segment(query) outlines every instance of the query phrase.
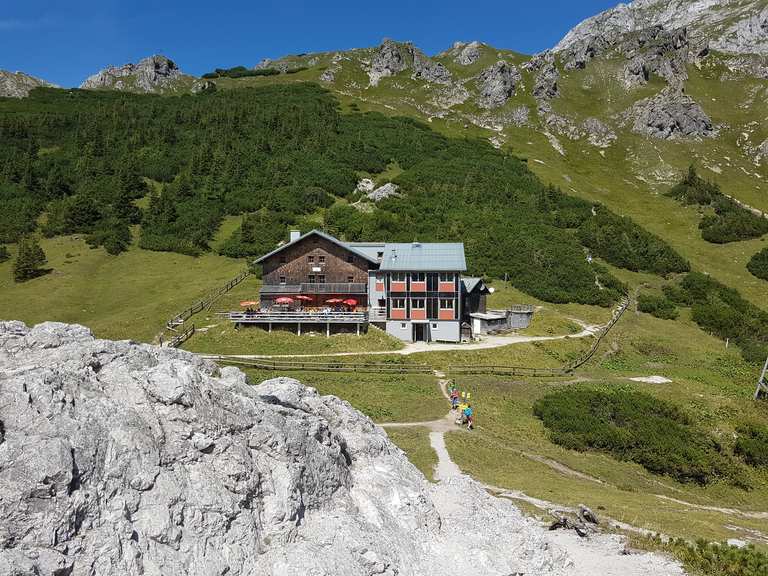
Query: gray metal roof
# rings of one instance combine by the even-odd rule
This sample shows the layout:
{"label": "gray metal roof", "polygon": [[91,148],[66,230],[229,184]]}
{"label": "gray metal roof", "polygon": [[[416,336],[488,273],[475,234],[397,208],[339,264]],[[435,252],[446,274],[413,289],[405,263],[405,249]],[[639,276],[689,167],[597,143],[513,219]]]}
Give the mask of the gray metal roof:
{"label": "gray metal roof", "polygon": [[378,253],[384,252],[386,244],[385,243],[367,242],[344,242],[345,246],[368,255],[370,259],[377,261],[379,260]]}
{"label": "gray metal roof", "polygon": [[460,243],[415,243],[386,243],[384,251],[384,257],[381,263],[380,269],[386,271],[466,271],[466,262],[464,252],[464,245]]}
{"label": "gray metal roof", "polygon": [[349,244],[345,243],[330,235],[315,229],[301,236],[295,240],[282,245],[254,261],[257,264],[262,262],[266,259],[278,253],[288,247],[298,243],[312,235],[317,235],[362,257],[374,263],[378,262],[375,256],[371,257],[369,253],[357,249]]}
{"label": "gray metal roof", "polygon": [[464,288],[467,293],[471,293],[478,285],[478,284],[482,282],[482,278],[470,277],[463,277],[462,281]]}

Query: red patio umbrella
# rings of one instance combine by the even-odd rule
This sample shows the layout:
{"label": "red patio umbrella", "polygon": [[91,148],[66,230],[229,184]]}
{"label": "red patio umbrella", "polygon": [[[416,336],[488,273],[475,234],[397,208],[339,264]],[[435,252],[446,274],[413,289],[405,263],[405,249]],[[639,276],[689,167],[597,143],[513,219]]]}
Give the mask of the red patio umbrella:
{"label": "red patio umbrella", "polygon": [[259,301],[241,301],[240,304],[241,307],[246,307],[255,306],[259,304]]}
{"label": "red patio umbrella", "polygon": [[350,298],[349,299],[343,300],[343,303],[349,306],[356,306],[358,303],[356,299]]}
{"label": "red patio umbrella", "polygon": [[331,304],[338,304],[343,302],[343,300],[339,298],[333,298],[326,300],[326,303]]}
{"label": "red patio umbrella", "polygon": [[294,299],[290,297],[280,297],[275,300],[275,303],[280,304],[288,304],[293,303]]}
{"label": "red patio umbrella", "polygon": [[311,297],[304,295],[299,295],[295,297],[296,300],[305,301],[312,301],[312,297]]}

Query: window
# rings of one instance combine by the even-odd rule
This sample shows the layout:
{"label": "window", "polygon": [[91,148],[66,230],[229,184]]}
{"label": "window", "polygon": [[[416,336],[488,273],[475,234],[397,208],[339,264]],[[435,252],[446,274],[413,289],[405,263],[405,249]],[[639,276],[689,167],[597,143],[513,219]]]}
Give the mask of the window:
{"label": "window", "polygon": [[319,257],[318,255],[318,262],[321,263],[325,263],[325,257],[324,255],[320,255]]}
{"label": "window", "polygon": [[432,329],[438,329],[438,324],[436,323],[432,323]]}
{"label": "window", "polygon": [[439,275],[439,281],[442,282],[453,282],[454,280],[454,274],[452,273],[441,272]]}
{"label": "window", "polygon": [[416,298],[418,299],[412,299],[412,308],[414,309],[418,309],[420,310],[425,308],[425,299],[421,298]]}
{"label": "window", "polygon": [[280,263],[286,263],[287,261],[287,259],[285,255],[281,255],[280,258]]}
{"label": "window", "polygon": [[313,255],[309,255],[307,258],[309,263],[313,263],[314,261],[314,257]]}
{"label": "window", "polygon": [[353,283],[354,281],[354,276],[347,276],[347,283]]}
{"label": "window", "polygon": [[312,274],[308,276],[308,280],[310,284],[312,284],[316,283],[316,276],[313,274]]}
{"label": "window", "polygon": [[454,307],[454,300],[452,299],[440,299],[440,308],[443,309],[453,309]]}
{"label": "window", "polygon": [[403,298],[393,298],[391,301],[391,307],[394,309],[404,309],[405,307],[405,299]]}
{"label": "window", "polygon": [[407,324],[405,323],[401,323],[401,329],[405,329],[407,328]]}
{"label": "window", "polygon": [[425,282],[426,278],[425,273],[423,272],[416,272],[418,273],[413,273],[411,274],[411,278],[412,282]]}
{"label": "window", "polygon": [[382,259],[383,259],[384,252],[382,251],[378,251],[377,254],[377,259],[381,260]]}
{"label": "window", "polygon": [[354,261],[354,256],[352,254],[348,254],[350,255],[347,255],[347,262],[349,263],[353,263]]}
{"label": "window", "polygon": [[394,282],[405,282],[406,280],[406,274],[401,272],[396,272],[391,274],[391,281]]}
{"label": "window", "polygon": [[286,277],[284,276],[280,276],[279,278],[279,282],[281,285],[285,285],[286,283]]}
{"label": "window", "polygon": [[325,284],[326,280],[326,276],[321,274],[322,275],[318,275],[317,280],[319,284]]}

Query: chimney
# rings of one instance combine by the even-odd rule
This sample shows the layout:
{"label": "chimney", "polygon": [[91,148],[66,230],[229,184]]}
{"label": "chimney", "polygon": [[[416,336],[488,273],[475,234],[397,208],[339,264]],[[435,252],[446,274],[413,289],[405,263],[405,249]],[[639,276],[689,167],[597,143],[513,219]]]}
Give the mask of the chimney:
{"label": "chimney", "polygon": [[290,233],[289,238],[290,242],[293,242],[299,239],[302,233],[298,230],[290,230]]}

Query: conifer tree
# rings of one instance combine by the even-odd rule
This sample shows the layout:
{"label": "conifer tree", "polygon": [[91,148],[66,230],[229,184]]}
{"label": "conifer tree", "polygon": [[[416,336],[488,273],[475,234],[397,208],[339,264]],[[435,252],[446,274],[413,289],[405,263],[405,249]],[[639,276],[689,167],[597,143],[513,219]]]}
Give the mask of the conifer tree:
{"label": "conifer tree", "polygon": [[29,235],[21,238],[18,245],[18,254],[13,268],[14,280],[17,282],[22,282],[37,277],[43,273],[41,266],[47,262],[46,256],[38,241],[37,237]]}

